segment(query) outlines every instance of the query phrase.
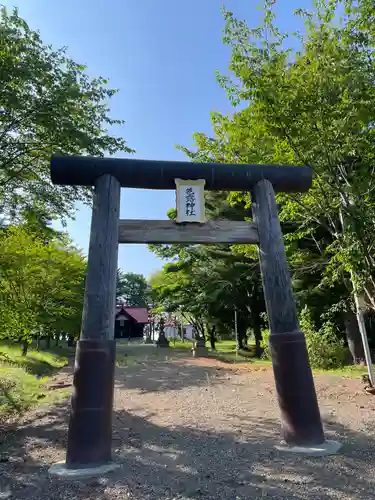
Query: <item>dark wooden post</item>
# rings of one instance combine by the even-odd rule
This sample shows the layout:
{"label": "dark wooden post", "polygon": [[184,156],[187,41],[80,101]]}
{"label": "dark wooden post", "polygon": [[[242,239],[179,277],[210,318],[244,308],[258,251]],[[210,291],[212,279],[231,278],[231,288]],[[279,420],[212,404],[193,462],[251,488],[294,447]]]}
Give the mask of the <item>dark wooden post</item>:
{"label": "dark wooden post", "polygon": [[68,438],[66,464],[67,468],[75,469],[99,466],[111,462],[112,413],[113,399],[115,352],[114,328],[116,297],[116,277],[118,254],[118,229],[120,198],[120,184],[115,177],[107,174],[96,179],[93,204],[87,274],[86,278],[84,307],[81,334],[77,347],[75,365],[74,382]]}
{"label": "dark wooden post", "polygon": [[292,291],[291,282],[279,219],[273,186],[268,180],[264,179],[255,185],[252,192],[253,201],[252,206],[254,220],[257,224],[259,235],[259,253],[263,284],[270,331],[270,346],[277,393],[281,412],[283,435],[286,443],[293,446],[308,446],[321,444],[325,441],[321,420],[304,334],[300,330],[296,307]]}

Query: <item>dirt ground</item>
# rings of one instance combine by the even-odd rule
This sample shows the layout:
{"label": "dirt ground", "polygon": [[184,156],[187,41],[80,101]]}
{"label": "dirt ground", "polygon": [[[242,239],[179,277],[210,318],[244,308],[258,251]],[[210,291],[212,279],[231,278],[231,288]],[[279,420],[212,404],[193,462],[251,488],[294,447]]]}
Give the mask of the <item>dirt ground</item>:
{"label": "dirt ground", "polygon": [[[141,353],[122,358],[116,372],[113,447],[113,457],[122,466],[104,478],[81,481],[69,481],[48,477],[49,465],[64,459],[68,412],[68,402],[49,409],[40,408],[29,413],[16,425],[10,425],[1,433],[0,498],[54,500],[104,500],[127,499],[135,500],[188,499],[226,500],[265,499],[311,500],[316,499],[370,499],[375,497],[375,446],[374,423],[375,397],[364,393],[360,381],[328,375],[316,375],[315,380],[327,437],[341,441],[344,445],[339,455],[323,458],[301,458],[280,453],[273,447],[280,441],[278,408],[275,399],[272,371],[268,368],[244,369],[212,360],[192,358],[146,345]],[[57,382],[66,382],[71,377],[68,372],[56,377]]]}

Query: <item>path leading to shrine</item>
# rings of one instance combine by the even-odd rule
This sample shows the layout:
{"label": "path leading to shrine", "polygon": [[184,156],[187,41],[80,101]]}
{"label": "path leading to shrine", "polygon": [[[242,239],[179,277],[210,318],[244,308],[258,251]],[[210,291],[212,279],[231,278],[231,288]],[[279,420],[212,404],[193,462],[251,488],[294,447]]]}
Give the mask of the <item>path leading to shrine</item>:
{"label": "path leading to shrine", "polygon": [[[39,408],[24,416],[17,426],[6,429],[1,450],[0,477],[0,498],[53,500],[121,500],[173,500],[202,499],[207,500],[284,499],[293,500],[338,499],[347,500],[372,498],[375,486],[375,442],[374,423],[375,397],[364,394],[360,381],[331,375],[315,375],[316,385],[327,437],[343,441],[342,453],[334,457],[302,459],[296,456],[284,456],[273,448],[280,439],[277,404],[275,400],[272,370],[258,365],[250,366],[228,365],[212,359],[192,359],[188,354],[146,346],[135,348],[121,346],[118,350],[118,365],[116,372],[113,448],[113,455],[122,467],[105,478],[74,482],[48,477],[48,468],[51,463],[63,460],[67,427],[68,403],[49,408]],[[56,377],[69,382],[71,375],[66,371]]]}

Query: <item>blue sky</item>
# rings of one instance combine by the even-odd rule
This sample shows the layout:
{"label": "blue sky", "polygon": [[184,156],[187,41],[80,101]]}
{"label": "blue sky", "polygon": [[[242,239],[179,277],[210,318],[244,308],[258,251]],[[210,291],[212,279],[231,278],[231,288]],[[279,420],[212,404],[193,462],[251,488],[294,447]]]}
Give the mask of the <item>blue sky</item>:
{"label": "blue sky", "polygon": [[[21,14],[33,29],[39,29],[43,40],[56,47],[67,46],[70,57],[76,61],[87,65],[90,74],[108,78],[112,87],[121,89],[111,103],[112,117],[124,119],[127,124],[114,132],[122,135],[136,152],[135,157],[145,159],[184,160],[185,156],[175,148],[175,144],[192,145],[191,135],[197,131],[210,133],[210,112],[214,110],[229,113],[231,109],[224,92],[215,81],[215,70],[226,71],[229,59],[228,48],[222,44],[223,21],[220,9],[223,2],[237,17],[247,19],[251,25],[257,25],[260,14],[256,7],[258,1],[246,0],[117,0],[1,0],[7,7],[18,6]],[[121,218],[164,219],[168,209],[175,205],[174,192],[149,191],[122,189]],[[119,251],[119,266],[124,270],[149,275],[164,264],[142,245],[121,245]],[[88,245],[91,212],[89,208],[78,205],[76,220],[69,223],[68,231],[76,244],[86,252]],[[296,27],[296,19],[292,16],[293,9],[311,4],[308,0],[279,0],[276,5],[279,28],[293,32]]]}

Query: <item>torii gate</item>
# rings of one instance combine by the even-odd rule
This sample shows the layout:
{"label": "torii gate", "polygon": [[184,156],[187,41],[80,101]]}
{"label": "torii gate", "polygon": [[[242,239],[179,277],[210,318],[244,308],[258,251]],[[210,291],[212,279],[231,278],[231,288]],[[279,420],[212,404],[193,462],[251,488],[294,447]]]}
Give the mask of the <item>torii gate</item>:
{"label": "torii gate", "polygon": [[[115,356],[114,323],[118,243],[235,243],[258,244],[262,279],[270,331],[270,343],[277,395],[281,412],[282,429],[285,446],[279,448],[322,455],[337,452],[340,444],[325,440],[304,334],[300,330],[274,192],[306,192],[312,185],[312,170],[306,166],[275,166],[155,161],[128,159],[65,156],[54,156],[51,162],[51,176],[53,184],[76,186],[95,186],[81,336],[77,346],[66,459],[66,464],[51,467],[51,473],[69,476],[84,470],[91,475],[100,474],[114,466],[111,460],[112,416]],[[131,220],[119,220],[120,187],[166,190],[176,189],[176,179],[203,180],[207,190],[250,191],[252,196],[252,210],[254,223],[229,221],[211,221],[204,223],[181,225],[173,221]]]}

